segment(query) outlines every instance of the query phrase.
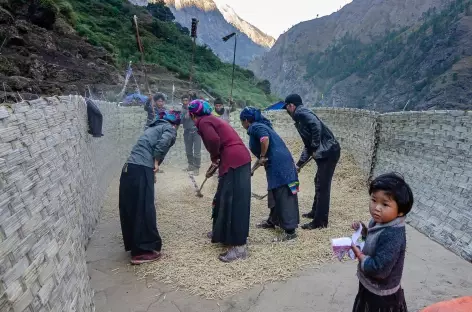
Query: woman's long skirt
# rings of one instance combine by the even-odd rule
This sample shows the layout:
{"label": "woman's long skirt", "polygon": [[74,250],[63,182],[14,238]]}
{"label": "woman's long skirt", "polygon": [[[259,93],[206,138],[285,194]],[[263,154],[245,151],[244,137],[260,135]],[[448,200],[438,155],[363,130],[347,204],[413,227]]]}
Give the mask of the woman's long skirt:
{"label": "woman's long skirt", "polygon": [[401,288],[395,293],[391,295],[385,296],[380,296],[373,293],[368,290],[359,282],[359,288],[358,293],[355,300],[353,308],[353,312],[407,312],[407,307],[404,295],[403,289]]}
{"label": "woman's long skirt", "polygon": [[125,248],[126,251],[131,251],[131,256],[136,256],[156,251],[161,251],[162,245],[161,238],[157,229],[156,213],[154,201],[154,176],[153,169],[143,166],[132,164],[125,164],[121,173],[119,191],[119,205],[122,234]]}
{"label": "woman's long skirt", "polygon": [[299,217],[299,211],[298,198],[297,194],[293,194],[289,186],[287,185],[282,186],[268,191],[268,206],[270,210],[270,214],[267,223],[278,226],[284,230],[288,231],[293,230],[297,228],[300,220]]}
{"label": "woman's long skirt", "polygon": [[219,179],[217,190],[214,200],[213,216],[212,243],[220,243],[229,246],[240,246],[246,244],[249,231],[250,210],[251,198],[251,184],[250,163],[234,169],[230,168],[228,172]]}

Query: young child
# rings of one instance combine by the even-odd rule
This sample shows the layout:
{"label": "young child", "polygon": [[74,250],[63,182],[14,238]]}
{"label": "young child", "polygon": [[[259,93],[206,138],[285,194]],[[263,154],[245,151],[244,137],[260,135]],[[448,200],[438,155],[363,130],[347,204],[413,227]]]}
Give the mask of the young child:
{"label": "young child", "polygon": [[359,279],[359,289],[353,307],[353,312],[406,312],[407,308],[401,283],[403,270],[406,246],[405,218],[413,206],[413,195],[409,186],[402,177],[394,173],[389,173],[380,176],[371,182],[369,192],[371,198],[369,210],[372,217],[367,228],[361,222],[354,222],[352,226],[356,231],[361,223],[365,230],[363,234],[365,244],[362,251],[353,244],[352,249],[359,261],[357,275]]}

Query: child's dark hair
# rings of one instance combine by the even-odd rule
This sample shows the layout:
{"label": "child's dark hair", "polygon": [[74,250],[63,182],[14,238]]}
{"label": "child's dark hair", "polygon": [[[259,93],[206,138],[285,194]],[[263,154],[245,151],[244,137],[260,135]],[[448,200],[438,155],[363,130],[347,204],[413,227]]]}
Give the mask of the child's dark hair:
{"label": "child's dark hair", "polygon": [[393,172],[381,175],[376,178],[370,183],[369,190],[369,195],[377,191],[383,191],[387,193],[397,203],[398,207],[398,212],[404,215],[408,214],[411,210],[414,202],[413,194],[411,189],[409,185],[405,182],[404,178],[399,174]]}
{"label": "child's dark hair", "polygon": [[224,104],[222,99],[220,98],[216,98],[214,101],[215,106],[216,105],[219,104]]}
{"label": "child's dark hair", "polygon": [[153,100],[156,101],[161,100],[165,101],[166,100],[166,96],[163,93],[159,92],[157,93],[153,96]]}
{"label": "child's dark hair", "polygon": [[181,100],[188,99],[190,99],[190,95],[188,94],[184,94],[183,96],[182,94]]}

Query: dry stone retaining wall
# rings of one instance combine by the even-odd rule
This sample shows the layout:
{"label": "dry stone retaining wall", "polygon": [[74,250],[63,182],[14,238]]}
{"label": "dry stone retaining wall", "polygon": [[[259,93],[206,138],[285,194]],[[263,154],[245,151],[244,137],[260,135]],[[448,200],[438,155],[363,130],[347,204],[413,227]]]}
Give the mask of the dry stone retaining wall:
{"label": "dry stone retaining wall", "polygon": [[[103,138],[94,138],[87,133],[86,105],[82,97],[56,97],[9,105],[0,105],[0,311],[93,311],[93,302],[85,260],[86,243],[98,221],[101,203],[110,180],[118,174],[132,146],[142,132],[146,116],[142,107],[117,107],[114,103],[96,102],[104,116]],[[371,176],[393,170],[402,173],[413,188],[416,199],[415,207],[409,219],[413,226],[468,260],[472,260],[471,240],[472,232],[472,116],[471,112],[417,112],[382,114],[353,109],[315,109],[316,113],[330,128],[341,143],[343,150],[352,154],[364,172],[367,181]],[[302,148],[301,141],[290,117],[284,111],[266,113],[273,122],[274,127],[290,147],[296,161]],[[177,141],[164,162],[164,168],[169,165],[185,165],[186,158],[182,135],[183,131],[179,128]],[[247,144],[248,136],[239,121],[239,110],[231,115],[231,124]],[[209,157],[203,146],[202,154],[204,163]]]}
{"label": "dry stone retaining wall", "polygon": [[[403,112],[382,114],[358,109],[338,109],[323,108],[313,110],[333,132],[344,150],[352,154],[365,174],[366,182],[372,177],[391,171],[400,172],[412,187],[415,197],[415,205],[407,221],[417,229],[465,259],[472,262],[472,112],[456,111]],[[292,120],[285,112],[276,111],[264,114],[273,121],[274,127],[291,148],[296,161],[302,147],[293,142],[300,141]]]}
{"label": "dry stone retaining wall", "polygon": [[114,103],[96,102],[104,116],[103,132],[105,136],[101,138],[93,138],[88,132],[85,100],[79,97],[53,97],[27,102],[0,106],[0,311],[93,311],[92,295],[85,259],[85,248],[99,217],[100,207],[110,179],[117,174],[129,151],[143,127],[144,116],[141,108],[118,108]]}
{"label": "dry stone retaining wall", "polygon": [[391,171],[396,171],[402,173],[413,189],[415,200],[415,205],[408,219],[412,226],[466,259],[472,262],[472,112],[456,111],[430,111],[426,112],[390,113],[379,116],[380,130],[374,174],[379,174]]}

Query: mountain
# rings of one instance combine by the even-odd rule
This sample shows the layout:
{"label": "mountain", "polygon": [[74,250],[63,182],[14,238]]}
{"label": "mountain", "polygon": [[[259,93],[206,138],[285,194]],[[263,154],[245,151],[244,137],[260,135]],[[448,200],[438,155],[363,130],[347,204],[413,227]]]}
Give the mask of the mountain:
{"label": "mountain", "polygon": [[[233,39],[227,42],[222,42],[223,37],[233,32],[237,33],[238,37],[236,59],[236,64],[245,67],[255,58],[267,52],[274,43],[275,39],[264,33],[256,27],[245,21],[235,13],[233,9],[226,5],[218,5],[211,0],[165,0],[166,5],[170,8],[178,23],[190,29],[191,25],[191,19],[196,18],[199,20],[197,38],[198,44],[210,47],[223,61],[232,63],[233,59]],[[146,1],[140,0],[128,0],[137,5],[146,5]],[[148,1],[151,2],[160,2],[158,1]]]}
{"label": "mountain", "polygon": [[272,49],[262,57],[251,63],[250,67],[259,77],[270,80],[273,91],[281,96],[294,92],[300,93],[307,102],[317,105],[365,108],[383,111],[392,111],[404,109],[458,109],[468,107],[472,104],[470,88],[472,73],[472,19],[470,12],[470,0],[391,0],[387,1],[371,0],[355,0],[338,11],[328,16],[298,24],[279,37]]}
{"label": "mountain", "polygon": [[[128,91],[134,92],[137,85],[145,93],[172,89],[173,83],[178,89],[187,91],[190,86],[188,81],[193,48],[189,30],[174,22],[175,18],[168,7],[163,4],[152,4],[144,8],[119,0],[0,0],[0,102],[36,98],[41,95],[80,94],[84,95],[86,91],[98,95],[102,93],[114,96],[123,88],[125,70],[132,60],[134,79],[129,80]],[[213,96],[227,100],[230,94],[232,65],[223,62],[205,46],[197,46],[195,50],[193,81],[192,87],[196,89],[204,88]],[[251,105],[269,103],[274,100],[270,95],[270,86],[267,81],[258,81],[251,71],[236,66],[235,71],[233,98],[240,105]],[[145,82],[140,61],[141,56],[136,43],[136,29],[132,19],[137,16],[140,36],[144,51],[144,65],[146,69],[150,90],[144,87]]]}
{"label": "mountain", "polygon": [[235,27],[240,31],[245,34],[254,42],[264,47],[271,48],[275,42],[274,38],[266,34],[259,29],[253,25],[247,22],[237,15],[237,14],[229,5],[223,4],[217,4],[219,10],[223,15],[226,21]]}

